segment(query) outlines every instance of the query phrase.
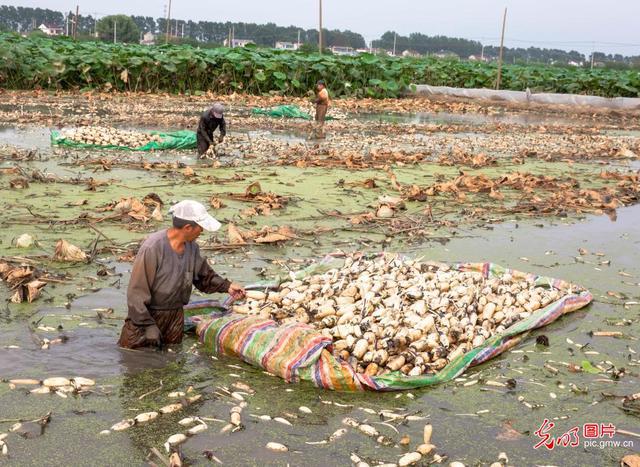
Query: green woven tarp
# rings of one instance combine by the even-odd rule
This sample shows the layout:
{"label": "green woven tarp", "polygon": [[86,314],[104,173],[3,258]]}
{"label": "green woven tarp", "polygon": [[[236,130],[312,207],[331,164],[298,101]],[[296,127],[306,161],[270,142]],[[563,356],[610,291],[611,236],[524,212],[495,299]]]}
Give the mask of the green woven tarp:
{"label": "green woven tarp", "polygon": [[[268,108],[256,108],[252,109],[252,113],[256,115],[262,115],[277,118],[299,118],[307,120],[311,120],[313,116],[301,110],[298,106],[294,105],[281,105],[276,107]],[[327,115],[326,120],[332,120],[332,117],[328,116]]]}
{"label": "green woven tarp", "polygon": [[51,140],[52,144],[66,147],[84,149],[111,149],[135,151],[148,151],[178,149],[191,149],[196,148],[197,142],[196,133],[188,130],[182,130],[171,132],[160,132],[154,131],[148,133],[151,135],[158,135],[162,138],[161,142],[154,141],[150,142],[143,146],[135,148],[126,146],[104,145],[100,145],[80,143],[66,138],[57,131],[51,130]]}
{"label": "green woven tarp", "polygon": [[[345,391],[359,391],[364,390],[387,391],[408,389],[428,386],[451,380],[469,368],[493,358],[518,344],[530,331],[547,325],[563,315],[588,305],[592,299],[591,292],[561,280],[508,269],[492,263],[458,263],[451,266],[456,270],[481,272],[486,279],[508,273],[515,277],[532,280],[537,286],[566,289],[568,293],[560,299],[534,312],[528,317],[512,325],[502,333],[493,336],[483,344],[452,360],[442,369],[436,373],[417,376],[407,376],[397,371],[378,376],[370,376],[358,373],[349,363],[333,355],[331,351],[332,338],[325,335],[308,324],[297,323],[278,325],[275,321],[257,316],[224,313],[224,306],[207,300],[185,306],[189,316],[199,309],[203,313],[212,313],[187,318],[185,325],[191,328],[196,327],[196,332],[206,351],[236,357],[290,381],[306,380],[321,388]],[[295,274],[295,279],[324,271],[335,265],[335,260],[328,259]],[[275,281],[269,287],[277,287],[280,281]]]}
{"label": "green woven tarp", "polygon": [[312,118],[310,114],[302,111],[298,106],[294,105],[281,105],[276,107],[261,109],[263,108],[256,108],[252,109],[252,113],[258,115],[263,115],[276,118],[299,118],[309,120]]}

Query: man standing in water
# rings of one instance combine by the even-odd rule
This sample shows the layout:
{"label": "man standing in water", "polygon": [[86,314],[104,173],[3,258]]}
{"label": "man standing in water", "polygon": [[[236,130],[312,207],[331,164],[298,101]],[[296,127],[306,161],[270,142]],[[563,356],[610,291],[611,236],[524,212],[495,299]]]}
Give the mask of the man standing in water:
{"label": "man standing in water", "polygon": [[215,145],[213,141],[213,133],[218,127],[220,130],[220,134],[218,139],[218,143],[222,143],[226,134],[226,124],[223,113],[225,109],[221,103],[216,103],[201,116],[197,130],[197,146],[199,156],[203,156],[207,151],[211,145]]}
{"label": "man standing in water", "polygon": [[228,292],[234,300],[242,298],[245,294],[244,288],[223,278],[214,272],[205,259],[201,257],[198,245],[195,241],[204,230],[215,231],[221,227],[220,223],[207,213],[206,208],[196,201],[184,200],[173,206],[170,210],[173,216],[173,226],[150,235],[143,243],[135,259],[127,292],[128,314],[118,344],[125,348],[134,348],[150,346],[156,347],[165,344],[176,344],[182,341],[184,321],[183,306],[189,302],[193,285],[204,293]]}
{"label": "man standing in water", "polygon": [[324,80],[318,80],[316,87],[316,97],[315,101],[316,109],[315,117],[316,131],[316,137],[321,138],[325,138],[324,129],[324,124],[329,104],[329,95]]}

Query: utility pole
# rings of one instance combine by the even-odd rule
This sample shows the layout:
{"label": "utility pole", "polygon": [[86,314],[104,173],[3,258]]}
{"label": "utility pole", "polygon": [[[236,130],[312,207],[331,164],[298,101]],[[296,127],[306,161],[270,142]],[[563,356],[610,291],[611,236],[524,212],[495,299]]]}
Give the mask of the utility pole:
{"label": "utility pole", "polygon": [[482,44],[481,53],[481,61],[484,61],[484,50],[485,46],[486,45]]}
{"label": "utility pole", "polygon": [[165,43],[168,43],[169,41],[170,25],[171,5],[171,0],[169,0],[168,8],[167,13],[167,19],[166,32],[166,36]]}
{"label": "utility pole", "polygon": [[234,47],[235,37],[235,25],[232,25],[231,34],[231,44],[232,48]]}
{"label": "utility pole", "polygon": [[500,90],[501,74],[503,56],[504,37],[506,22],[507,8],[505,8],[503,17],[503,21],[500,47],[498,67],[498,71],[496,83],[496,90]]}
{"label": "utility pole", "polygon": [[322,0],[319,0],[319,53],[322,54],[323,35],[322,28],[323,28],[322,23]]}
{"label": "utility pole", "polygon": [[118,43],[117,42],[117,20],[118,19],[114,18],[114,44]]}
{"label": "utility pole", "polygon": [[396,48],[397,34],[398,33],[394,32],[394,36],[393,49],[393,56],[397,55],[396,54]]}
{"label": "utility pole", "polygon": [[592,47],[591,60],[590,69],[593,70],[594,66],[594,57],[595,45],[592,41]]}
{"label": "utility pole", "polygon": [[298,50],[300,47],[300,30],[298,30],[297,46]]}
{"label": "utility pole", "polygon": [[66,36],[69,36],[69,19],[68,14],[67,12],[65,19],[65,25],[66,23],[65,32]]}
{"label": "utility pole", "polygon": [[184,38],[184,25],[185,27],[184,21],[181,26],[182,26],[181,35],[182,38]]}
{"label": "utility pole", "polygon": [[77,5],[76,8],[75,20],[74,25],[74,33],[73,35],[74,39],[77,39],[78,26],[79,18],[79,5]]}

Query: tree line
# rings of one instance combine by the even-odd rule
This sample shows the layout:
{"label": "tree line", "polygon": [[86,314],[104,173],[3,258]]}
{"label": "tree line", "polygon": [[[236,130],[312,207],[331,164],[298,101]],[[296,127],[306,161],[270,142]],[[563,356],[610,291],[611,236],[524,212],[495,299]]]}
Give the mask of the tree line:
{"label": "tree line", "polygon": [[[277,41],[297,42],[299,38],[309,51],[318,44],[318,31],[314,29],[302,29],[295,26],[279,26],[273,23],[262,24],[182,20],[171,20],[167,29],[167,19],[142,16],[112,15],[99,20],[89,15],[79,15],[77,31],[81,40],[93,37],[97,34],[102,40],[113,40],[113,23],[116,22],[117,38],[119,42],[137,42],[144,33],[150,32],[156,35],[163,35],[169,31],[172,42],[185,43],[202,46],[220,46],[233,30],[235,39],[248,39],[260,46],[273,47]],[[407,36],[398,35],[392,31],[387,31],[378,39],[372,42],[372,47],[390,51],[394,49],[399,53],[406,50],[417,52],[422,55],[433,54],[454,54],[464,60],[471,56],[493,59],[498,58],[499,48],[494,46],[483,46],[479,41],[443,36],[430,36],[420,33],[413,33]],[[51,24],[65,28],[67,22],[76,19],[73,11],[67,14],[49,9],[7,6],[1,5],[0,10],[0,30],[28,33],[42,24]],[[555,64],[586,63],[592,58],[574,50],[570,51],[534,47],[522,48],[504,47],[504,60],[508,63],[551,63]],[[339,46],[357,49],[367,48],[362,34],[346,30],[322,30],[326,47]],[[609,54],[594,52],[594,61],[615,67],[640,66],[640,56],[626,57],[619,54]]]}
{"label": "tree line", "polygon": [[[233,29],[235,39],[249,39],[260,46],[273,47],[276,41],[297,42],[299,36],[301,43],[314,44],[318,43],[318,31],[314,29],[307,30],[293,26],[282,27],[270,22],[266,24],[199,21],[172,19],[169,26],[170,35],[174,41],[178,40],[191,41],[207,44],[221,45]],[[76,18],[72,11],[66,15],[61,12],[48,9],[6,6],[2,5],[0,9],[0,29],[22,33],[30,32],[43,24],[50,24],[66,28],[67,17],[72,21]],[[139,35],[148,32],[158,35],[164,35],[167,30],[167,18],[156,18],[145,16],[130,16],[137,28],[135,36],[118,34],[118,40],[125,42],[133,42],[139,40]],[[342,46],[356,49],[367,47],[363,35],[347,30],[322,30],[325,46]],[[101,28],[99,20],[90,15],[79,15],[77,31],[82,36],[89,36],[98,32],[106,41],[110,39],[106,25]],[[122,19],[126,15],[112,15],[119,18],[117,27],[122,25],[124,29],[130,30]]]}
{"label": "tree line", "polygon": [[[377,40],[373,41],[373,47],[392,50],[395,42],[396,51],[412,50],[423,55],[432,54],[454,54],[462,58],[473,56],[477,58],[483,57],[490,60],[498,58],[500,48],[496,46],[485,46],[479,41],[441,36],[429,36],[419,33],[413,33],[408,36],[397,35],[394,31],[387,31]],[[591,60],[591,57],[574,50],[570,51],[534,47],[522,48],[515,48],[505,47],[503,53],[504,60],[508,63],[552,63],[556,64],[585,63]],[[594,61],[602,63],[614,63],[632,65],[640,65],[640,56],[635,56],[626,57],[620,54],[607,54],[600,52],[594,52]]]}

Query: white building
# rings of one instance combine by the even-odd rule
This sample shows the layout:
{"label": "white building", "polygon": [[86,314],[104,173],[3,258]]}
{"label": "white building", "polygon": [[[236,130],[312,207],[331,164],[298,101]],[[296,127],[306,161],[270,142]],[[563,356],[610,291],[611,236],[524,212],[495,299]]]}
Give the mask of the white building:
{"label": "white building", "polygon": [[41,31],[45,34],[51,36],[58,36],[63,35],[64,31],[63,27],[62,26],[58,27],[59,26],[41,24],[38,28]]}
{"label": "white building", "polygon": [[144,37],[140,40],[140,44],[145,45],[154,45],[155,43],[156,36],[152,33],[151,32],[147,32],[142,36]]}
{"label": "white building", "polygon": [[[239,47],[243,47],[250,44],[254,44],[256,43],[252,40],[244,39],[233,39],[231,43],[231,47],[234,48]],[[225,39],[223,44],[225,47],[229,47],[229,40]]]}
{"label": "white building", "polygon": [[421,54],[416,51],[408,49],[406,50],[404,50],[401,55],[404,57],[421,57]]}
{"label": "white building", "polygon": [[331,50],[334,55],[349,55],[353,56],[357,54],[356,53],[353,48],[349,47],[335,46],[333,46],[329,48]]}
{"label": "white building", "polygon": [[276,49],[287,50],[298,50],[300,46],[300,44],[299,43],[285,42],[277,42],[275,43],[275,47]]}

